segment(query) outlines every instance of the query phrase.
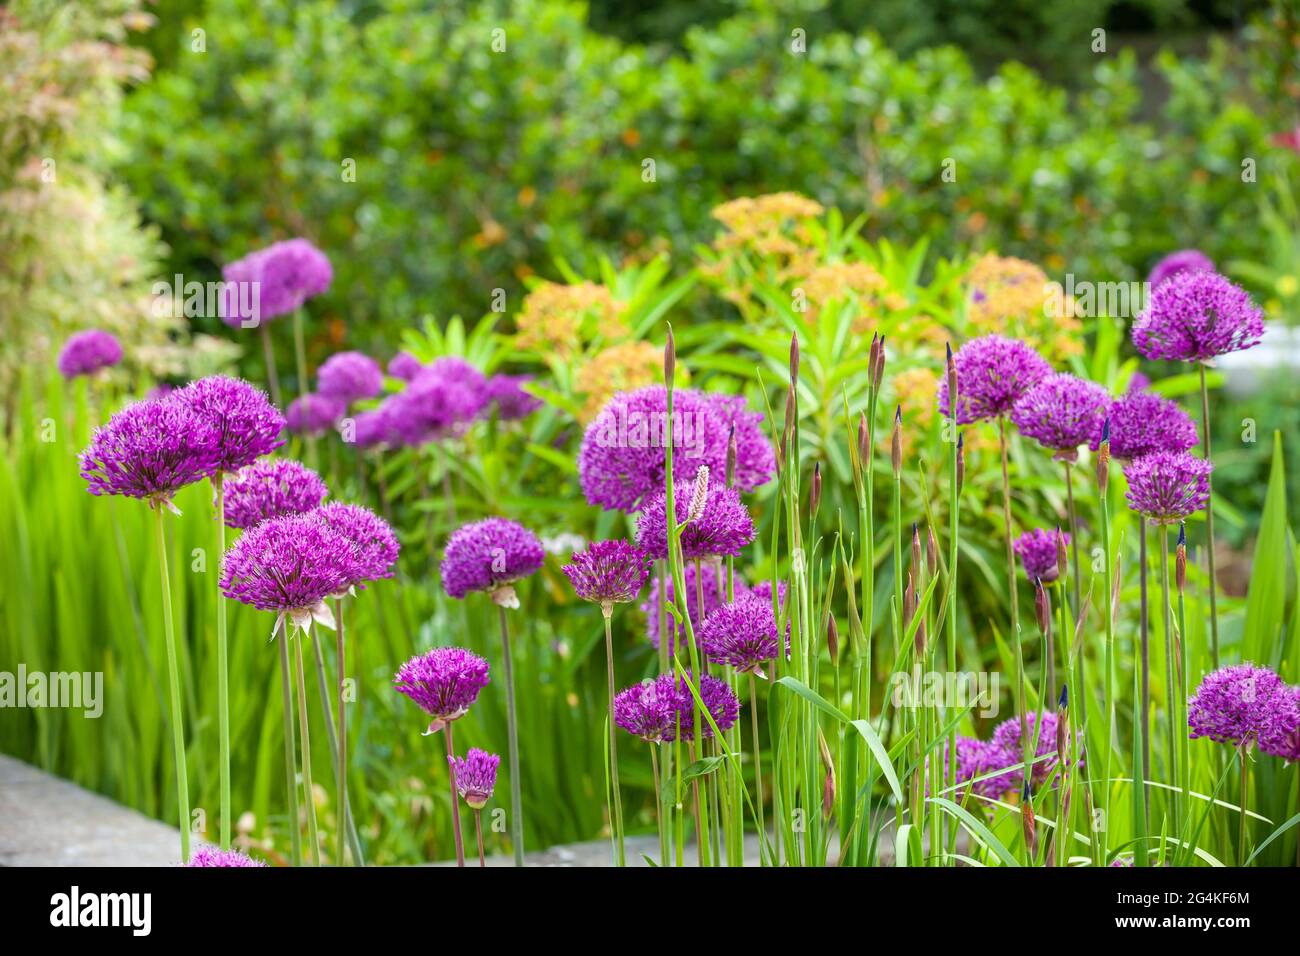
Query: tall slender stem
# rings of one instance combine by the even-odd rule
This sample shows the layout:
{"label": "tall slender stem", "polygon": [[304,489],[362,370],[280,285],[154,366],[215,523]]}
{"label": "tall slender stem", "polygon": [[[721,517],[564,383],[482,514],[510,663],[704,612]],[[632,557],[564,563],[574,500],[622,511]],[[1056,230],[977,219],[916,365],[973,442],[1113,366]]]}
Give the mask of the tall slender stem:
{"label": "tall slender stem", "polygon": [[609,753],[609,761],[611,784],[611,802],[609,810],[609,817],[614,836],[616,865],[620,867],[626,866],[621,797],[618,768],[616,726],[614,717],[615,681],[612,639],[611,609],[603,608],[607,662]]}
{"label": "tall slender stem", "polygon": [[[1114,752],[1115,716],[1114,683],[1114,636],[1112,598],[1112,564],[1110,539],[1109,501],[1107,487],[1104,483],[1099,489],[1100,536],[1103,554],[1104,579],[1102,588],[1105,644],[1103,663],[1105,671],[1103,680],[1106,721],[1105,753],[1103,760],[1103,791],[1102,795],[1103,819],[1109,820],[1112,757]],[[1103,454],[1108,454],[1109,448],[1107,443],[1103,448]]]}
{"label": "tall slender stem", "polygon": [[524,866],[524,834],[515,695],[509,629],[506,608],[498,606],[503,648],[503,667],[507,708],[508,754],[510,770],[512,849],[516,867]]}
{"label": "tall slender stem", "polygon": [[756,677],[750,671],[749,676],[750,707],[752,726],[752,737],[755,772],[755,801],[758,818],[760,849],[760,862],[762,859],[761,849],[765,842],[766,837],[765,816],[763,795],[761,749],[757,703]]}
{"label": "tall slender stem", "polygon": [[302,660],[302,642],[305,638],[305,631],[299,630],[294,639],[294,679],[298,708],[301,759],[309,841],[313,865],[320,867],[320,853],[314,795],[314,786],[311,767],[309,722],[307,708],[304,672]]}
{"label": "tall slender stem", "polygon": [[656,816],[660,847],[660,867],[670,866],[669,845],[669,836],[663,811],[666,802],[662,796],[662,784],[657,753],[658,743],[649,743],[652,769],[652,777],[655,790],[657,811]]}
{"label": "tall slender stem", "polygon": [[[321,712],[327,736],[328,746],[334,773],[338,773],[339,743],[335,719],[330,704],[332,694],[325,669],[324,652],[319,641],[313,644],[318,693],[321,703]],[[352,855],[354,865],[364,866],[364,858],[355,824],[355,818],[350,806],[350,797],[345,791],[341,811],[344,815],[340,823],[346,826],[346,839]]]}
{"label": "tall slender stem", "polygon": [[181,704],[179,672],[168,566],[164,520],[162,506],[157,506],[155,510],[164,624],[164,632],[168,670],[170,722],[172,727],[173,747],[177,786],[181,857],[182,864],[188,862],[190,854],[190,813],[187,766],[184,738],[183,718]]}
{"label": "tall slender stem", "polygon": [[1008,592],[1011,618],[1011,632],[1013,636],[1019,634],[1017,569],[1013,543],[1014,536],[1010,502],[1010,490],[1008,460],[1008,444],[1006,430],[1006,417],[1001,415],[998,419],[1001,457],[1001,472],[1003,491],[1003,517],[1004,521],[1008,583]]}
{"label": "tall slender stem", "polygon": [[[1209,491],[1205,506],[1207,539],[1208,583],[1210,610],[1211,644],[1212,665],[1215,670],[1219,667],[1219,644],[1217,614],[1217,580],[1215,568],[1215,539],[1213,513],[1213,473],[1207,473],[1207,486]],[[1211,460],[1212,454],[1206,365],[1202,362],[1199,367],[1202,408],[1202,440],[1205,460]]]}
{"label": "tall slender stem", "polygon": [[346,858],[345,841],[350,816],[346,782],[347,754],[345,693],[346,668],[345,643],[344,600],[340,597],[335,599],[337,626],[336,636],[337,664],[337,720],[338,724],[337,741],[337,764],[336,769],[338,828],[336,847],[336,865],[343,866]]}
{"label": "tall slender stem", "polygon": [[[1081,604],[1079,553],[1078,548],[1078,525],[1073,492],[1072,475],[1072,465],[1071,461],[1064,461],[1064,469],[1066,478],[1068,514],[1071,537],[1072,580],[1073,614],[1078,615]],[[1106,588],[1111,585],[1107,581]]]}
{"label": "tall slender stem", "polygon": [[264,322],[259,322],[259,333],[262,343],[270,396],[274,404],[281,407],[281,391],[278,376],[273,345],[268,324]]}
{"label": "tall slender stem", "polygon": [[284,623],[280,637],[281,681],[283,700],[283,728],[287,802],[291,845],[291,860],[294,866],[301,866],[302,858],[296,763],[296,733],[294,725],[294,707],[291,686],[291,666],[288,648],[289,634],[288,624]]}
{"label": "tall slender stem", "polygon": [[474,812],[476,839],[480,865],[481,868],[486,867],[483,837],[481,823],[481,809],[476,808]]}
{"label": "tall slender stem", "polygon": [[[218,704],[220,804],[220,845],[222,849],[229,849],[231,840],[231,797],[227,617],[225,600],[218,587],[216,598],[218,678],[217,682]],[[214,491],[217,558],[219,562],[225,551],[224,488],[223,472],[218,471],[211,478],[211,484]]]}
{"label": "tall slender stem", "polygon": [[[1157,528],[1160,539],[1160,551],[1165,658],[1168,738],[1167,772],[1170,783],[1176,783],[1178,774],[1177,751],[1175,658],[1173,644],[1169,575],[1168,534],[1165,526],[1159,524]],[[1173,796],[1172,826],[1175,833],[1180,832],[1181,821],[1179,811],[1182,803],[1176,791]]]}
{"label": "tall slender stem", "polygon": [[443,727],[446,746],[452,818],[457,866],[463,868],[465,864],[465,858],[459,808],[459,801],[454,763],[455,754],[453,742],[453,721],[447,720]]}
{"label": "tall slender stem", "polygon": [[1244,866],[1247,855],[1247,815],[1248,781],[1247,742],[1243,741],[1238,750],[1240,762],[1239,819],[1237,859],[1237,866]]}
{"label": "tall slender stem", "polygon": [[[1140,630],[1141,686],[1141,710],[1140,727],[1142,742],[1142,766],[1144,780],[1150,780],[1150,658],[1148,580],[1148,524],[1145,516],[1138,514],[1139,532]],[[1144,812],[1149,816],[1150,793],[1148,788],[1144,793]],[[1150,832],[1149,819],[1143,832]]]}

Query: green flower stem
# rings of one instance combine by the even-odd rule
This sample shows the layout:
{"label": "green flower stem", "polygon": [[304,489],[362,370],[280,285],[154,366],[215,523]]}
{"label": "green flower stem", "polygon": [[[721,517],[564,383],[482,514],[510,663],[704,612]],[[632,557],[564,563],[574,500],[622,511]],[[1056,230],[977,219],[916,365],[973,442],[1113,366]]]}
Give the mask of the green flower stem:
{"label": "green flower stem", "polygon": [[[763,795],[763,780],[761,756],[761,742],[759,732],[759,721],[757,707],[757,698],[756,679],[752,671],[749,675],[750,706],[752,727],[752,738],[755,772],[755,802],[757,811],[760,843],[760,850],[764,843],[766,830]],[[760,862],[762,862],[761,851]]]}
{"label": "green flower stem", "polygon": [[[325,667],[324,654],[319,641],[313,643],[318,692],[321,702],[321,712],[327,735],[332,768],[337,776],[340,757],[339,738],[335,728],[335,719],[329,704],[331,693]],[[351,851],[354,865],[364,866],[364,859],[356,827],[354,815],[351,810],[349,794],[345,791],[342,796],[341,811],[345,816],[341,823],[346,826],[346,840]],[[343,857],[339,856],[338,865],[343,865]],[[341,608],[337,614],[341,620]]]}
{"label": "green flower stem", "polygon": [[[1140,638],[1141,678],[1140,721],[1142,744],[1142,765],[1144,780],[1150,780],[1150,655],[1148,576],[1148,522],[1144,515],[1137,515],[1139,528]],[[1144,813],[1148,818],[1144,831],[1150,833],[1149,818],[1150,790],[1144,792]]]}
{"label": "green flower stem", "polygon": [[1179,651],[1177,657],[1180,692],[1178,699],[1178,731],[1181,753],[1179,788],[1179,797],[1184,807],[1191,807],[1189,792],[1191,783],[1190,736],[1187,720],[1187,703],[1189,699],[1189,648],[1184,591],[1179,587],[1177,597],[1177,604]]}
{"label": "green flower stem", "polygon": [[604,606],[603,610],[607,662],[609,750],[609,760],[612,796],[609,811],[609,817],[614,836],[616,866],[626,867],[626,860],[621,799],[617,755],[617,743],[614,710],[614,701],[616,692],[612,640],[612,608]]}
{"label": "green flower stem", "polygon": [[481,868],[486,867],[484,847],[481,823],[481,809],[475,808],[474,812],[476,839],[480,865]]}
{"label": "green flower stem", "polygon": [[657,811],[656,818],[660,848],[660,866],[665,867],[670,864],[669,853],[669,834],[665,825],[666,821],[664,812],[665,802],[662,795],[662,783],[657,753],[658,743],[649,743],[652,771],[652,777],[655,790]]}
{"label": "green flower stem", "polygon": [[297,697],[300,738],[300,747],[309,842],[313,865],[320,867],[320,853],[314,795],[314,788],[310,757],[310,738],[303,663],[302,658],[302,643],[307,633],[300,629],[294,642],[294,684]]}
{"label": "green flower stem", "polygon": [[[331,748],[337,755],[336,766],[338,830],[336,849],[336,866],[343,866],[346,860],[345,837],[351,817],[346,784],[347,752],[345,689],[346,672],[344,602],[342,598],[335,598],[336,613],[337,701],[337,749]],[[323,654],[317,642],[317,660],[322,662]]]}
{"label": "green flower stem", "polygon": [[1239,867],[1244,865],[1247,858],[1247,807],[1249,774],[1248,776],[1247,748],[1248,744],[1244,742],[1237,748],[1240,764],[1239,817],[1238,842],[1236,863]]}
{"label": "green flower stem", "polygon": [[[1167,711],[1168,747],[1166,772],[1171,783],[1178,785],[1177,707],[1175,665],[1169,574],[1168,536],[1166,527],[1162,525],[1157,527],[1160,539],[1160,557],[1164,632]],[[1172,833],[1181,833],[1181,799],[1176,791],[1172,799]]]}
{"label": "green flower stem", "polygon": [[[1205,508],[1207,540],[1208,582],[1210,616],[1212,667],[1217,670],[1219,666],[1219,644],[1217,614],[1217,580],[1215,566],[1215,540],[1213,510],[1213,476],[1211,472],[1207,476],[1208,494]],[[1207,378],[1206,366],[1202,362],[1199,367],[1202,408],[1202,446],[1205,460],[1210,461],[1212,457]]]}
{"label": "green flower stem", "polygon": [[462,830],[459,809],[459,799],[457,788],[455,771],[452,762],[455,756],[453,737],[453,721],[445,721],[443,728],[447,755],[451,807],[457,867],[461,868],[465,867],[465,860]]}
{"label": "green flower stem", "polygon": [[294,866],[302,866],[302,855],[299,814],[296,761],[296,732],[294,726],[294,707],[291,686],[291,667],[288,649],[289,633],[288,624],[284,623],[280,634],[281,680],[283,699],[283,728],[288,816],[291,844],[291,860]]}
{"label": "green flower stem", "polygon": [[509,628],[506,608],[498,606],[503,649],[503,668],[507,708],[508,754],[510,772],[512,849],[516,868],[524,866],[524,835],[516,708]]}
{"label": "green flower stem", "polygon": [[[950,455],[949,494],[949,511],[950,523],[949,536],[948,587],[946,619],[947,631],[947,648],[949,676],[955,676],[957,671],[957,587],[960,504],[959,469],[959,436],[956,417],[957,399],[955,394],[950,398],[952,415],[953,432]],[[957,733],[955,724],[950,730],[947,743],[951,757],[945,778],[947,788],[955,788],[957,777]],[[951,822],[944,845],[956,846],[957,822],[955,817]]]}
{"label": "green flower stem", "polygon": [[[1105,753],[1103,760],[1103,788],[1102,797],[1103,819],[1109,821],[1112,771],[1112,758],[1114,750],[1115,718],[1114,677],[1114,636],[1112,598],[1112,563],[1110,539],[1110,515],[1108,494],[1102,489],[1099,493],[1099,527],[1103,552],[1104,578],[1102,589],[1105,644],[1103,665],[1105,670],[1103,680],[1106,721]],[[1106,843],[1109,835],[1107,830]]]}
{"label": "green flower stem", "polygon": [[1008,445],[1005,416],[999,416],[998,421],[1001,458],[1001,472],[1003,496],[1003,518],[1004,522],[1011,629],[1011,634],[1015,635],[1019,633],[1017,566],[1013,544],[1014,537],[1011,510],[1008,458]]}
{"label": "green flower stem", "polygon": [[[225,600],[218,587],[216,598],[217,637],[219,760],[220,795],[220,847],[228,850],[231,842],[231,804],[228,651],[227,618]],[[218,470],[210,479],[214,495],[217,555],[219,560],[225,554],[224,475]]]}
{"label": "green flower stem", "polygon": [[[1064,468],[1067,490],[1068,517],[1071,536],[1071,548],[1073,613],[1077,616],[1081,606],[1081,581],[1078,546],[1078,524],[1073,492],[1072,471],[1072,465],[1071,461],[1064,461]],[[1111,582],[1107,581],[1105,586],[1109,588]]]}
{"label": "green flower stem", "polygon": [[188,862],[190,855],[190,808],[178,661],[168,566],[164,518],[162,506],[156,506],[155,511],[165,638],[168,671],[170,720],[172,731],[175,768],[176,772],[181,856],[182,863]]}

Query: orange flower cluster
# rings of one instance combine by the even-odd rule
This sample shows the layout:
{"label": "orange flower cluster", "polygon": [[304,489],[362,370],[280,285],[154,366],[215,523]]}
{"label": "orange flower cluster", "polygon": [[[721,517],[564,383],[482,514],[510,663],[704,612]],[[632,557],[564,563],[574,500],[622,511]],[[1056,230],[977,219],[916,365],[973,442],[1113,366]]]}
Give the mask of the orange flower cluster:
{"label": "orange flower cluster", "polygon": [[544,281],[536,286],[526,297],[516,320],[517,331],[515,341],[519,348],[553,352],[565,357],[571,356],[585,342],[593,339],[616,340],[629,334],[625,318],[626,304],[616,300],[605,286],[589,282],[567,285]]}
{"label": "orange flower cluster", "polygon": [[977,261],[966,278],[970,294],[968,314],[972,335],[995,333],[1024,340],[1053,362],[1081,353],[1082,346],[1079,321],[1068,306],[1060,316],[1048,309],[1050,279],[1039,266],[1021,259],[986,254]]}

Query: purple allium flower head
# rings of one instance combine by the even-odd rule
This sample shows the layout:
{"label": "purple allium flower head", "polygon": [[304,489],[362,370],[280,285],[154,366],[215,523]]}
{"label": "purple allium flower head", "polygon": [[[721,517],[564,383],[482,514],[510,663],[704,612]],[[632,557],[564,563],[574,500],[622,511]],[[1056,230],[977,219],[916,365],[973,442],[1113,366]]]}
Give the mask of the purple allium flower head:
{"label": "purple allium flower head", "polygon": [[676,723],[679,711],[677,706],[678,694],[671,675],[665,674],[654,680],[646,680],[622,691],[616,695],[614,703],[614,720],[618,726],[634,736],[653,743],[673,742],[676,738]]}
{"label": "purple allium flower head", "polygon": [[352,541],[311,514],[293,514],[270,519],[245,532],[224,556],[220,586],[226,596],[259,609],[277,611],[276,631],[286,618],[295,626],[307,629],[313,620],[332,629],[335,623],[324,599],[345,591],[352,582],[364,578],[366,570]]}
{"label": "purple allium flower head", "polygon": [[1275,697],[1286,689],[1280,677],[1270,669],[1246,663],[1221,668],[1206,675],[1189,703],[1187,717],[1191,738],[1207,737],[1218,742],[1239,745],[1257,740],[1261,733],[1273,729],[1275,722]]}
{"label": "purple allium flower head", "polygon": [[1271,712],[1264,724],[1258,731],[1258,744],[1261,751],[1291,762],[1300,761],[1300,687],[1286,686],[1278,689],[1273,698]]}
{"label": "purple allium flower head", "polygon": [[457,789],[460,795],[472,809],[478,810],[484,807],[493,794],[500,757],[477,748],[470,748],[464,758],[448,757]]}
{"label": "purple allium flower head", "polygon": [[485,399],[488,404],[495,405],[498,418],[503,421],[519,420],[543,407],[544,402],[525,391],[521,386],[532,380],[532,376],[526,375],[513,376],[504,374],[496,374],[486,381],[484,392]]}
{"label": "purple allium flower head", "polygon": [[287,408],[285,415],[288,430],[294,433],[318,438],[331,430],[346,413],[346,405],[338,399],[313,393],[306,393],[293,400]]}
{"label": "purple allium flower head", "polygon": [[58,358],[58,369],[63,377],[69,379],[84,375],[90,375],[104,368],[112,367],[120,362],[123,356],[123,351],[119,342],[112,334],[101,330],[87,330],[72,334],[66,342]]}
{"label": "purple allium flower head", "polygon": [[310,513],[334,530],[340,532],[353,543],[357,550],[359,577],[349,583],[349,587],[360,586],[364,581],[393,577],[392,568],[399,555],[400,547],[392,529],[385,520],[363,506],[336,502],[321,507]]}
{"label": "purple allium flower head", "polygon": [[245,381],[223,376],[211,376],[193,382],[170,394],[166,400],[180,402],[212,426],[216,439],[217,469],[223,472],[234,472],[249,465],[283,445],[282,432],[287,422],[264,392]]}
{"label": "purple allium flower head", "polygon": [[1140,371],[1135,371],[1131,376],[1128,385],[1127,392],[1130,394],[1143,392],[1150,388],[1151,384],[1150,378]]}
{"label": "purple allium flower head", "polygon": [[[701,737],[706,740],[714,736],[713,728],[704,716],[705,711],[711,716],[721,732],[726,733],[735,723],[739,716],[740,704],[736,695],[724,680],[705,673],[698,683],[699,696],[703,705],[701,712]],[[683,680],[678,679],[676,683],[677,691],[677,707],[680,720],[681,740],[688,741],[694,740],[694,724],[693,717],[694,699],[690,689]],[[673,675],[663,675],[671,681]]]}
{"label": "purple allium flower head", "polygon": [[214,474],[220,463],[217,450],[220,444],[214,426],[183,404],[164,398],[134,403],[113,415],[107,423],[95,430],[89,444],[80,457],[80,474],[87,480],[89,493],[96,495],[106,494],[148,499],[153,507],[163,506],[175,509],[170,500],[180,488]]}
{"label": "purple allium flower head", "polygon": [[[1160,451],[1173,452],[1189,451],[1199,440],[1196,424],[1177,403],[1145,391],[1131,391],[1111,404],[1109,411],[1111,453],[1115,458],[1127,461]],[[1100,434],[1089,445],[1095,451],[1100,447]]]}
{"label": "purple allium flower head", "polygon": [[[975,779],[996,770],[1003,765],[1003,753],[989,743],[970,737],[958,737],[956,751],[957,755],[956,782],[960,787],[974,780],[970,790],[974,793],[992,799],[997,799],[1018,785],[1015,773],[1005,773],[983,779]],[[945,780],[949,764],[949,750],[946,742],[944,748],[944,760]]]}
{"label": "purple allium flower head", "polygon": [[698,634],[702,651],[711,662],[730,666],[741,672],[761,672],[763,663],[777,657],[779,645],[777,622],[773,614],[770,596],[765,600],[751,593],[716,609],[707,617]]}
{"label": "purple allium flower head", "polygon": [[395,444],[401,440],[390,423],[388,406],[386,401],[376,408],[360,412],[352,416],[351,442],[360,448],[366,449]]}
{"label": "purple allium flower head", "polygon": [[[1050,364],[1024,342],[995,335],[988,335],[969,340],[953,355],[958,377],[957,424],[968,424],[1009,414],[1018,399],[1052,372]],[[940,382],[938,393],[938,408],[945,417],[950,415],[947,377],[943,376]]]}
{"label": "purple allium flower head", "polygon": [[[1034,529],[1019,536],[1013,543],[1013,550],[1021,559],[1026,575],[1031,582],[1036,579],[1040,579],[1045,583],[1054,582],[1058,576],[1056,531],[1051,529]],[[1070,534],[1062,533],[1067,546],[1070,541]]]}
{"label": "purple allium flower head", "polygon": [[545,558],[544,549],[534,533],[516,522],[495,517],[464,525],[452,534],[439,570],[444,588],[449,596],[460,600],[472,591],[488,591],[494,602],[505,607],[519,607],[512,583],[532,574],[540,568]]}
{"label": "purple allium flower head", "polygon": [[1258,344],[1264,334],[1263,313],[1254,303],[1247,292],[1217,272],[1181,272],[1155,287],[1146,310],[1137,318],[1132,329],[1133,342],[1139,353],[1150,359],[1208,362],[1225,353],[1246,349]]}
{"label": "purple allium flower head", "polygon": [[579,598],[600,604],[606,616],[610,615],[614,603],[630,602],[638,597],[649,575],[649,559],[643,551],[623,540],[594,541],[584,550],[573,554],[570,563],[560,568],[570,579]]}
{"label": "purple allium flower head", "polygon": [[425,733],[430,734],[439,731],[448,723],[465,715],[481,691],[489,682],[489,666],[486,660],[467,650],[455,647],[441,647],[413,657],[401,666],[394,678],[394,685],[398,691],[413,701],[434,718]]}
{"label": "purple allium flower head", "polygon": [[[1033,768],[1032,781],[1035,785],[1042,783],[1057,766],[1056,745],[1057,741],[1058,715],[1050,710],[1041,713],[1042,723],[1038,730]],[[985,772],[996,769],[1000,766],[1011,766],[1022,761],[1020,716],[1013,716],[1000,724],[995,728],[989,744],[997,752],[990,752],[990,765]],[[1032,736],[1040,714],[1032,710],[1025,716],[1029,732]],[[1014,789],[1019,789],[1023,782],[1023,769],[1013,771],[1015,779]]]}
{"label": "purple allium flower head", "polygon": [[225,523],[233,529],[249,529],[266,520],[288,514],[309,512],[318,507],[327,494],[327,486],[317,474],[297,461],[284,459],[255,463],[239,471],[225,483]]}
{"label": "purple allium flower head", "polygon": [[1057,457],[1066,460],[1073,460],[1080,445],[1088,444],[1100,435],[1110,403],[1110,396],[1102,386],[1064,373],[1048,375],[1016,401],[1011,413],[1011,419],[1023,434],[1055,452]]}
{"label": "purple allium flower head", "polygon": [[416,445],[462,435],[479,416],[484,404],[485,379],[479,372],[462,359],[448,357],[437,360],[414,377],[404,390],[393,395],[387,403],[393,428],[406,444]]}
{"label": "purple allium flower head", "polygon": [[[742,549],[753,540],[755,533],[752,518],[737,489],[718,482],[708,484],[703,502],[703,510],[695,520],[687,521],[696,485],[695,481],[678,481],[674,485],[674,506],[677,524],[687,522],[681,533],[680,540],[683,558],[689,559],[739,555]],[[661,492],[649,499],[638,518],[637,538],[639,546],[652,558],[663,559],[667,557],[667,524],[666,495]]]}
{"label": "purple allium flower head", "polygon": [[1166,280],[1175,275],[1186,272],[1216,272],[1215,265],[1204,253],[1194,249],[1184,249],[1166,255],[1154,265],[1147,279],[1150,288],[1154,289]]}
{"label": "purple allium flower head", "polygon": [[[224,267],[223,278],[228,284],[222,319],[228,325],[238,328],[246,320],[268,321],[296,311],[306,300],[327,291],[333,278],[332,267],[327,257],[306,239],[297,238],[272,244]],[[255,294],[250,283],[257,283]]]}
{"label": "purple allium flower head", "polygon": [[201,846],[194,851],[185,867],[267,867],[266,863],[258,860],[254,860],[245,853],[235,850],[222,850],[208,846]]}
{"label": "purple allium flower head", "polygon": [[426,368],[414,355],[404,351],[396,354],[388,363],[387,370],[388,375],[399,380],[411,381]]}
{"label": "purple allium flower head", "polygon": [[1180,521],[1204,508],[1209,498],[1212,463],[1185,452],[1158,452],[1132,460],[1124,470],[1128,485],[1126,497],[1130,508],[1158,524],[1172,524]]}
{"label": "purple allium flower head", "polygon": [[322,364],[317,373],[318,391],[320,395],[340,400],[346,404],[357,400],[378,396],[383,389],[383,371],[375,360],[359,351],[348,351],[332,355]]}
{"label": "purple allium flower head", "polygon": [[[683,568],[687,613],[697,634],[708,615],[726,601],[726,573],[716,564],[702,564],[700,571],[700,588],[696,586],[696,570],[694,562],[688,562]],[[647,599],[640,605],[640,609],[647,614],[647,635],[655,648],[659,647],[660,638],[659,617],[659,580],[652,577]],[[749,592],[743,580],[737,575],[735,579],[735,594],[737,601]],[[674,586],[672,580],[667,580],[665,589],[668,603],[674,601]],[[703,593],[703,613],[698,605],[697,590]],[[673,653],[675,646],[670,632],[669,653]],[[670,615],[666,622],[668,628],[673,629],[674,623]],[[684,630],[680,626],[676,629],[684,634]]]}
{"label": "purple allium flower head", "polygon": [[[579,456],[580,484],[589,503],[608,509],[636,510],[665,488],[666,392],[663,386],[653,386],[614,395],[586,429]],[[734,425],[737,451],[734,485],[746,493],[766,483],[775,472],[775,454],[761,427],[762,415],[748,411],[743,397],[708,394],[690,389],[675,389],[673,421],[674,466],[679,480],[693,478],[701,467],[708,467],[715,477],[726,474],[728,446]]]}

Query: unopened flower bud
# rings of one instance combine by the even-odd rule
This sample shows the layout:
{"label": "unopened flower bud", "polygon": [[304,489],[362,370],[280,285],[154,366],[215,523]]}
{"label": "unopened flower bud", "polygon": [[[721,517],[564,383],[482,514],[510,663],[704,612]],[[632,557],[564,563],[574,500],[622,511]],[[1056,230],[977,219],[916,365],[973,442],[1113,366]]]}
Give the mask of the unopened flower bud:
{"label": "unopened flower bud", "polygon": [[959,433],[957,444],[956,466],[957,476],[957,487],[959,492],[963,488],[964,484],[965,465],[964,460],[964,435]]}
{"label": "unopened flower bud", "polygon": [[836,620],[833,614],[828,614],[827,623],[827,632],[826,636],[828,652],[832,666],[838,666],[839,648],[839,638]]}
{"label": "unopened flower bud", "polygon": [[879,389],[882,383],[886,360],[885,347],[885,336],[881,334],[878,344],[874,365],[871,371],[871,384],[873,388]]}
{"label": "unopened flower bud", "polygon": [[1179,536],[1176,549],[1175,568],[1175,574],[1177,590],[1180,594],[1185,590],[1187,565],[1186,543],[1185,524],[1180,523]]}
{"label": "unopened flower bud", "polygon": [[957,412],[958,380],[952,348],[950,342],[946,346],[946,370],[951,418],[955,423]]}
{"label": "unopened flower bud", "polygon": [[1035,577],[1035,607],[1040,631],[1049,641],[1051,636],[1051,611],[1050,598],[1041,578]]}
{"label": "unopened flower bud", "polygon": [[663,360],[664,381],[667,388],[672,389],[674,383],[676,358],[674,338],[671,327],[669,327],[665,344]]}
{"label": "unopened flower bud", "polygon": [[797,382],[799,373],[800,359],[800,354],[797,333],[792,334],[789,355],[789,362],[790,380],[792,385]]}
{"label": "unopened flower bud", "polygon": [[1036,830],[1036,822],[1033,808],[1031,787],[1028,779],[1026,779],[1023,787],[1021,804],[1022,826],[1026,846],[1031,857],[1035,856],[1037,851]]}
{"label": "unopened flower bud", "polygon": [[912,527],[911,556],[912,562],[912,566],[919,579],[919,575],[922,567],[922,558],[921,543],[917,524],[913,522]]}
{"label": "unopened flower bud", "polygon": [[1108,418],[1103,422],[1102,434],[1097,458],[1096,473],[1099,490],[1102,495],[1106,494],[1108,484],[1109,468],[1111,458],[1110,439],[1110,423]]}
{"label": "unopened flower bud", "polygon": [[730,427],[727,450],[726,471],[726,483],[727,487],[733,487],[737,460],[737,445],[735,433],[735,426],[734,422]]}
{"label": "unopened flower bud", "polygon": [[864,471],[870,468],[872,455],[870,430],[865,412],[860,417],[857,436],[858,454],[860,464]]}
{"label": "unopened flower bud", "polygon": [[822,493],[822,479],[820,469],[820,463],[816,462],[814,468],[814,472],[812,478],[809,499],[810,514],[815,517],[818,511]]}
{"label": "unopened flower bud", "polygon": [[1059,524],[1057,525],[1055,538],[1056,548],[1057,581],[1065,581],[1068,567],[1068,551],[1064,535]]}
{"label": "unopened flower bud", "polygon": [[902,451],[901,416],[901,404],[896,409],[896,414],[891,444],[891,464],[895,478],[901,477]]}
{"label": "unopened flower bud", "polygon": [[937,574],[938,570],[938,551],[936,538],[932,527],[927,527],[927,544],[926,551],[927,567],[931,575]]}

